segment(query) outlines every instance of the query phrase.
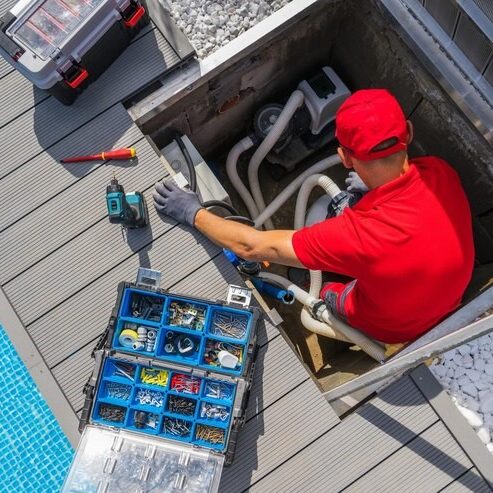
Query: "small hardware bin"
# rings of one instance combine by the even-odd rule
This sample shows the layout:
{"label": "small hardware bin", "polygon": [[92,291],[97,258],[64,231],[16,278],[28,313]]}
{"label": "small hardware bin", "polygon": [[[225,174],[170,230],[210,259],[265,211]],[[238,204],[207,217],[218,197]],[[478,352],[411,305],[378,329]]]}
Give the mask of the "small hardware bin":
{"label": "small hardware bin", "polygon": [[[94,351],[95,366],[91,377],[85,388],[86,398],[80,422],[82,439],[62,491],[147,491],[157,486],[169,485],[171,491],[217,491],[223,466],[232,463],[239,429],[242,425],[252,379],[256,349],[256,329],[260,310],[232,301],[239,298],[228,295],[229,302],[207,300],[169,293],[158,288],[139,284],[121,283],[118,289],[118,298],[107,329]],[[222,351],[230,356],[225,359],[218,354]],[[237,290],[248,292],[245,288],[231,287]]]}

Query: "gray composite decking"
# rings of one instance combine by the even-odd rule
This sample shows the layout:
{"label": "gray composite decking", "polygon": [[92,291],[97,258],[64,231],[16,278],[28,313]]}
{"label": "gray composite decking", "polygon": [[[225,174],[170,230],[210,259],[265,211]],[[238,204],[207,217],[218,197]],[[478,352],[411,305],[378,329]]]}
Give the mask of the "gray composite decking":
{"label": "gray composite decking", "polygon": [[[92,368],[91,351],[106,324],[116,298],[116,286],[120,280],[133,280],[139,265],[161,270],[163,288],[208,298],[224,298],[229,283],[242,283],[238,274],[216,246],[194,231],[157,215],[150,200],[154,183],[168,175],[149,142],[132,121],[122,103],[137,90],[181,63],[180,57],[157,30],[150,27],[141,32],[124,54],[69,108],[34,88],[7,64],[0,60],[0,138],[3,146],[0,170],[0,320],[18,320],[17,332],[25,330],[40,355],[35,367],[44,364],[71,414],[79,414],[84,400],[81,390]],[[259,329],[259,350],[245,426],[241,432],[234,464],[223,472],[221,491],[297,492],[310,491],[491,491],[485,480],[485,464],[493,465],[491,458],[477,440],[467,438],[468,446],[459,443],[451,421],[464,425],[456,416],[447,420],[440,418],[444,404],[436,405],[423,387],[436,385],[431,374],[421,371],[421,380],[407,375],[342,421],[334,414],[281,332],[265,318]],[[127,190],[141,190],[148,200],[151,227],[130,232],[123,238],[119,227],[107,221],[104,193],[113,171]],[[134,144],[138,152],[137,162],[61,165],[57,161],[64,156]],[[1,15],[13,2],[0,2]],[[45,392],[49,404],[53,393]]]}

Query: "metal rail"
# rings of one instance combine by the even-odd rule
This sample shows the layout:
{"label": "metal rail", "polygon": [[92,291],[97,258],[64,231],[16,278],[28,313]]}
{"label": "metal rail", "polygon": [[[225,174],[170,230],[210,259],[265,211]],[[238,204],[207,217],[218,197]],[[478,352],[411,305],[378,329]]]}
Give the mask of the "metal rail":
{"label": "metal rail", "polygon": [[[493,307],[493,287],[490,288],[438,325],[423,337],[426,338],[424,344],[421,338],[403,351],[398,355],[382,365],[336,388],[323,393],[324,397],[330,402],[357,391],[386,380],[392,379],[410,369],[415,367],[429,359],[489,333],[493,331],[493,315],[489,315],[473,323],[469,323]],[[427,342],[435,332],[437,338]],[[445,330],[449,333],[444,334]]]}

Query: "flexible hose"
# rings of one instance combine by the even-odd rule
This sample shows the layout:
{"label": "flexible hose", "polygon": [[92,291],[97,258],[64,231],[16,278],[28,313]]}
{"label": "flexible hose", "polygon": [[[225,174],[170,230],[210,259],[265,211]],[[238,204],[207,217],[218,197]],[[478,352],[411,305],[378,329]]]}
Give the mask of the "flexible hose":
{"label": "flexible hose", "polygon": [[189,185],[191,190],[196,193],[197,189],[197,180],[195,167],[188,150],[183,141],[182,136],[177,133],[175,133],[174,139],[181,151],[185,159],[189,172],[189,177],[190,181]]}
{"label": "flexible hose", "polygon": [[[294,228],[297,230],[303,227],[305,222],[306,210],[309,197],[313,189],[317,186],[321,186],[332,199],[340,193],[339,187],[327,176],[320,174],[314,174],[307,179],[301,187],[296,201]],[[324,323],[319,321],[312,317],[309,311],[304,307],[301,312],[300,319],[304,327],[309,330],[320,335],[347,342],[351,342],[341,333]],[[322,284],[322,271],[310,270],[310,287],[309,294],[315,297],[318,297]]]}
{"label": "flexible hose", "polygon": [[341,162],[338,154],[334,155],[323,159],[310,167],[291,182],[265,209],[255,220],[255,226],[257,229],[263,225],[266,220],[276,213],[279,208],[283,206],[286,201],[294,194],[307,178],[315,173],[320,173]]}
{"label": "flexible hose", "polygon": [[202,206],[207,209],[215,207],[221,208],[225,210],[230,214],[233,215],[228,217],[240,216],[239,212],[231,205],[228,203],[224,201],[218,200],[211,200],[202,203]]}
{"label": "flexible hose", "polygon": [[[279,139],[297,110],[303,104],[304,98],[303,92],[295,90],[290,97],[276,121],[265,138],[255,152],[251,158],[248,167],[248,176],[250,189],[259,213],[263,212],[266,206],[264,200],[259,181],[258,174],[259,167],[263,160]],[[265,219],[265,226],[268,230],[274,228],[272,221],[269,219]],[[251,217],[257,217],[257,214]]]}
{"label": "flexible hose", "polygon": [[327,194],[332,198],[338,195],[341,191],[339,187],[327,176],[320,174],[314,174],[305,180],[299,191],[296,203],[295,210],[294,228],[297,230],[302,228],[305,224],[305,220],[307,204],[312,190],[317,186],[322,187]]}
{"label": "flexible hose", "polygon": [[258,217],[259,212],[257,206],[252,196],[240,178],[237,169],[237,163],[240,155],[247,150],[251,148],[254,144],[251,138],[247,136],[238,142],[230,151],[227,157],[226,166],[227,175],[233,186],[245,204],[252,218]]}
{"label": "flexible hose", "polygon": [[[332,315],[329,310],[325,308],[321,314],[322,321],[340,332],[350,341],[358,346],[369,355],[377,361],[382,362],[385,358],[385,353],[384,348],[374,341],[369,338],[361,332],[346,324]],[[310,309],[321,300],[303,290],[287,279],[273,273],[260,272],[258,277],[275,283],[292,292],[296,299],[306,307]]]}

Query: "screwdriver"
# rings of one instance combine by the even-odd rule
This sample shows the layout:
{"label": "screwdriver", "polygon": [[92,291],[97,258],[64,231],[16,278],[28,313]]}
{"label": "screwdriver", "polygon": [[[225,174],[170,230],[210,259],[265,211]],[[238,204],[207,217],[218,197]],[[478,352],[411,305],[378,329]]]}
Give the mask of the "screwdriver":
{"label": "screwdriver", "polygon": [[129,148],[124,148],[107,151],[96,154],[83,156],[78,156],[65,158],[60,161],[62,163],[75,163],[88,161],[105,160],[118,160],[131,159],[136,156],[136,150],[133,146]]}

